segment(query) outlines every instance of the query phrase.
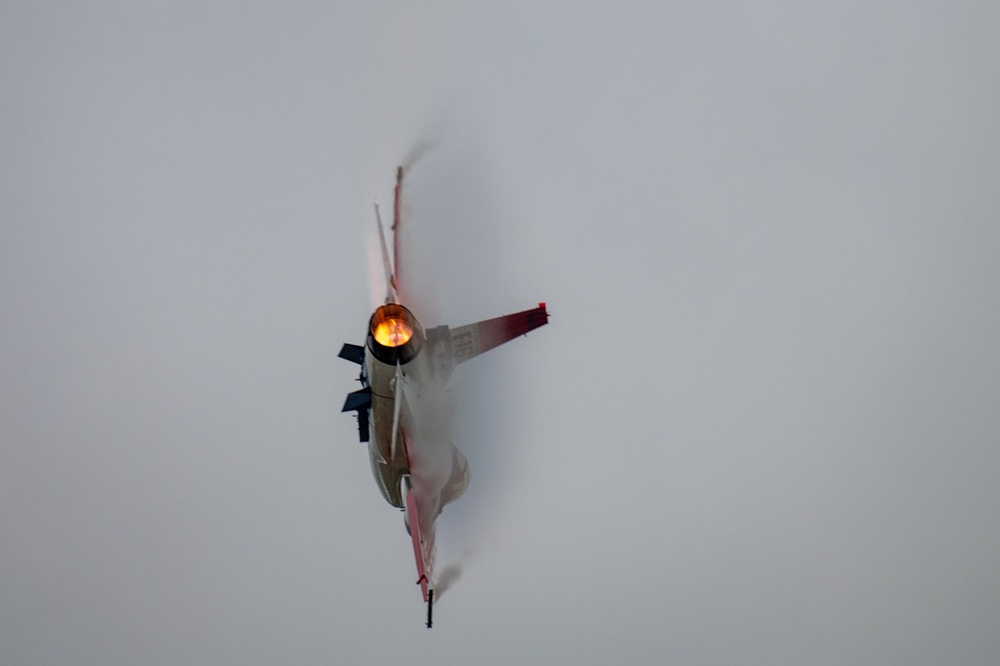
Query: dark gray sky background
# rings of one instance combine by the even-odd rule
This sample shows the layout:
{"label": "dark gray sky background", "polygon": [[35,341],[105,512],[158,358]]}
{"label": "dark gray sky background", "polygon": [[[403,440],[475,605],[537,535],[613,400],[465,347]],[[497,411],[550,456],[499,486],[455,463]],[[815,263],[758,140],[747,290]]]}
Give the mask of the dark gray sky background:
{"label": "dark gray sky background", "polygon": [[[0,658],[4,664],[542,663],[993,664],[1000,660],[1000,263],[1000,5],[985,2],[531,3],[285,3],[7,2],[0,10]],[[407,275],[420,290],[422,323],[457,325],[549,302],[551,325],[462,367],[456,377],[459,441],[473,466],[470,492],[441,516],[439,566],[460,563],[463,575],[439,602],[434,630],[426,630],[402,516],[380,499],[352,418],[338,412],[356,369],[335,357],[343,341],[360,342],[375,300],[373,197],[389,204],[395,165],[426,143],[408,183]]]}

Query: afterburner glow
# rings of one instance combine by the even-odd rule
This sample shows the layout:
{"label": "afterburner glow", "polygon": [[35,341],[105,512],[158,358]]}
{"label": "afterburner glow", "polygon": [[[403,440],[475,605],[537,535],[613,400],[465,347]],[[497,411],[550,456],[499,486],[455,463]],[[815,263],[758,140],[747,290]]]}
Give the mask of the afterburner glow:
{"label": "afterburner glow", "polygon": [[406,321],[400,318],[392,317],[382,321],[377,324],[373,333],[375,340],[380,344],[387,347],[398,347],[404,345],[410,340],[413,334],[413,329]]}

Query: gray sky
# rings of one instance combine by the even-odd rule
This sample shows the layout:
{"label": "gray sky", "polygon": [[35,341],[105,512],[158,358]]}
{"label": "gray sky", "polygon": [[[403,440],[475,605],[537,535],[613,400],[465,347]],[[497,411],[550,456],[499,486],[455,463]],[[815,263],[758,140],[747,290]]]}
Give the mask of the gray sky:
{"label": "gray sky", "polygon": [[[1000,409],[1000,85],[1000,7],[994,3],[615,3],[617,8],[575,3],[396,6],[391,3],[84,3],[5,3],[0,11],[0,661],[13,664],[532,663],[996,663],[1000,655]],[[460,443],[472,465],[472,487],[441,519],[438,564],[461,563],[463,575],[437,606],[435,629],[426,631],[402,516],[380,499],[351,418],[338,412],[356,369],[335,357],[343,341],[360,342],[372,307],[373,196],[389,203],[395,165],[420,143],[434,144],[410,172],[408,270],[426,302],[421,321],[456,325],[549,302],[551,325],[459,369]]]}

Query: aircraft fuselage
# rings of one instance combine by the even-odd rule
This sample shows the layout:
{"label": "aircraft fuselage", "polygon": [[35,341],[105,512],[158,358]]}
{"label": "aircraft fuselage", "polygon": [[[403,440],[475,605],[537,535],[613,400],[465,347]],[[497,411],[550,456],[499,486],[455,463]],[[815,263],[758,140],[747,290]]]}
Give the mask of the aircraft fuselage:
{"label": "aircraft fuselage", "polygon": [[401,305],[388,304],[377,309],[370,320],[364,359],[365,374],[371,393],[369,420],[369,452],[372,471],[382,495],[391,506],[403,508],[405,492],[404,482],[421,484],[426,506],[422,518],[433,519],[443,505],[458,498],[467,483],[467,464],[450,439],[445,429],[438,427],[448,372],[442,371],[449,363],[440,344],[434,344],[436,330],[426,335],[411,312]]}

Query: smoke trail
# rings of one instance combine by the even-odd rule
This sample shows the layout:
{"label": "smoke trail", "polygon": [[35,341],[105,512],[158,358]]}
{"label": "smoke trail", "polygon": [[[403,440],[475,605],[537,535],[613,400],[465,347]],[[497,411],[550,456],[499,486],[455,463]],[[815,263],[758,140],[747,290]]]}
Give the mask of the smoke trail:
{"label": "smoke trail", "polygon": [[424,137],[417,141],[408,152],[401,164],[405,174],[432,149],[438,144],[439,140],[431,137]]}
{"label": "smoke trail", "polygon": [[435,590],[435,595],[438,600],[461,576],[463,569],[461,564],[453,563],[444,567],[437,579]]}

